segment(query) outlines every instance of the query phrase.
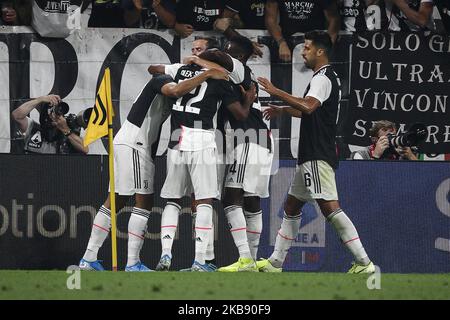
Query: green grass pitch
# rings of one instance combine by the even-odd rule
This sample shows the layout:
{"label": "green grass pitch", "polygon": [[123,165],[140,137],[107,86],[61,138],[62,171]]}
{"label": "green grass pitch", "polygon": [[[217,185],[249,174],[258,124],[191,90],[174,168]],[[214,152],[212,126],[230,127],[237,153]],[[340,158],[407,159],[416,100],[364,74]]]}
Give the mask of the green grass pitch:
{"label": "green grass pitch", "polygon": [[[381,274],[381,289],[368,290],[367,285],[368,275],[352,275],[333,273],[309,273],[289,272],[278,274],[256,273],[220,273],[158,272],[144,273],[107,272],[79,272],[81,289],[68,290],[67,285],[68,277],[74,276],[63,271],[26,271],[2,270],[0,274],[0,300],[9,299],[121,299],[194,300],[216,300],[289,299],[450,299],[450,274]],[[72,278],[68,281],[74,285],[76,281]]]}

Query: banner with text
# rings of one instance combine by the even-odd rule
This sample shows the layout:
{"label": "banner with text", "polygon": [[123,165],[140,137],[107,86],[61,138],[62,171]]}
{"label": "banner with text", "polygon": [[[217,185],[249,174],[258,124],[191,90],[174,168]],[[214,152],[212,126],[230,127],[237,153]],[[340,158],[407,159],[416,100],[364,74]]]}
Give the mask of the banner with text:
{"label": "banner with text", "polygon": [[[65,39],[53,39],[41,37],[28,27],[15,27],[0,28],[0,83],[5,84],[0,87],[0,153],[23,153],[23,135],[19,132],[16,123],[10,116],[11,112],[30,99],[51,93],[59,95],[70,107],[69,113],[76,114],[94,105],[96,95],[105,69],[110,67],[112,100],[116,113],[113,123],[115,133],[117,132],[130,110],[133,103],[143,87],[152,78],[147,71],[148,65],[178,63],[184,57],[191,55],[192,40],[200,36],[213,36],[220,42],[226,41],[221,34],[211,31],[197,31],[188,37],[181,39],[175,35],[173,30],[164,31],[144,29],[84,28],[75,31]],[[290,40],[293,44],[293,56],[292,63],[278,63],[278,45],[266,30],[239,30],[243,34],[262,45],[263,56],[249,59],[248,63],[255,75],[268,78],[278,87],[301,96],[311,79],[313,72],[305,66],[301,53],[304,41],[303,34],[292,36]],[[280,157],[288,160],[297,156],[300,119],[283,116],[267,122],[271,129],[279,130]],[[343,88],[343,105],[347,104],[348,91],[349,49],[352,38],[348,35],[342,35],[332,63],[342,82]],[[157,155],[165,153],[170,135],[168,120],[163,127]],[[106,154],[106,150],[102,141],[97,141],[89,146],[89,154]],[[261,90],[259,94],[263,105],[280,101]],[[39,113],[34,109],[29,116],[34,120],[39,122]]]}
{"label": "banner with text", "polygon": [[399,129],[399,133],[404,132],[411,124],[419,122],[425,124],[428,130],[427,136],[424,142],[419,145],[421,153],[450,153],[450,147],[450,87],[450,46],[448,37],[437,35],[424,36],[417,34],[369,32],[355,36],[352,48],[349,107],[346,128],[346,139],[349,144],[362,145],[370,145],[369,130],[374,120],[388,120],[396,123]]}

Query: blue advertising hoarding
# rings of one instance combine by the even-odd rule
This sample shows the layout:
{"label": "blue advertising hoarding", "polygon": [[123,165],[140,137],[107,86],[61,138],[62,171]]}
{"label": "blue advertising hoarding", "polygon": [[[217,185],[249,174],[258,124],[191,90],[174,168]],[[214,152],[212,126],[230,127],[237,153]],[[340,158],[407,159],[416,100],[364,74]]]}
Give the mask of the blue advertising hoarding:
{"label": "blue advertising hoarding", "polygon": [[[422,162],[343,161],[336,173],[337,185],[341,207],[353,222],[370,257],[382,272],[418,273],[427,272],[450,272],[450,164],[445,162],[426,163]],[[284,270],[345,272],[349,267],[353,257],[343,246],[331,225],[319,213],[317,205],[308,204],[303,211],[302,221],[297,239],[294,241],[286,259]],[[281,222],[284,202],[295,168],[295,161],[281,161],[279,171],[272,179],[270,200],[264,202],[265,221],[260,251],[260,256],[268,257],[273,250],[276,234]]]}
{"label": "blue advertising hoarding", "polygon": [[[407,162],[341,161],[336,174],[339,197],[342,208],[354,223],[368,254],[382,272],[413,273],[450,273],[450,162]],[[92,220],[107,192],[107,165],[102,157],[64,157],[58,156],[2,155],[0,163],[0,244],[0,269],[61,269],[78,262],[84,251],[91,231]],[[288,255],[284,267],[285,271],[346,272],[353,258],[341,243],[333,228],[322,216],[315,205],[309,204],[304,208],[299,234]],[[295,168],[295,160],[283,160],[271,181],[270,198],[263,201],[263,230],[259,252],[259,257],[267,257],[272,253],[276,235],[281,222],[284,202]],[[184,200],[180,225],[174,241],[174,270],[187,267],[193,262],[194,246],[189,200]],[[215,249],[217,264],[222,267],[237,260],[238,254],[225,221],[225,216],[219,203],[215,203]],[[154,212],[149,221],[147,234],[141,258],[143,262],[154,267],[159,259],[161,247],[160,238],[160,215],[165,202],[156,196]],[[119,264],[122,268],[126,260],[128,210],[118,215],[118,252]],[[157,158],[158,166],[162,169],[157,172],[155,190],[160,190],[164,179],[165,158]],[[104,261],[106,268],[110,266],[110,240],[107,240],[99,255]],[[19,176],[28,178],[26,185],[16,183]]]}

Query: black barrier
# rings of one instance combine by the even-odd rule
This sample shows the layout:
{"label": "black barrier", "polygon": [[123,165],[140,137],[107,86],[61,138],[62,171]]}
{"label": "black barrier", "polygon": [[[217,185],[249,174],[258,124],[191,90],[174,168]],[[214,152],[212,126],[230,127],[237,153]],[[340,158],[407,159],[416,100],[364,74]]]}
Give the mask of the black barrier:
{"label": "black barrier", "polygon": [[[83,255],[90,235],[93,218],[106,197],[108,190],[108,158],[104,156],[13,155],[1,154],[0,159],[0,269],[65,269],[70,265],[77,264]],[[192,263],[194,256],[194,245],[190,201],[186,199],[183,203],[183,213],[180,217],[179,228],[173,248],[174,257],[172,266],[174,270],[189,267]],[[155,209],[149,220],[146,238],[141,254],[142,261],[150,267],[155,267],[159,259],[161,251],[160,232],[161,215],[165,202],[156,195]],[[216,239],[215,248],[218,265],[230,264],[237,259],[237,252],[226,226],[223,212],[215,202]],[[133,202],[118,214],[118,269],[124,269],[127,256],[127,228],[129,215]],[[157,165],[155,188],[158,195],[165,178],[165,158],[161,157],[156,160]],[[111,269],[111,242],[109,236],[100,250],[98,258],[103,260],[106,268]]]}
{"label": "black barrier", "polygon": [[448,94],[450,87],[450,42],[447,36],[436,35],[424,36],[419,34],[370,32],[361,34],[354,38],[352,54],[351,88],[346,130],[347,143],[358,145],[369,145],[371,141],[369,135],[369,130],[372,125],[372,121],[383,120],[388,120],[397,124],[401,132],[405,132],[412,123],[421,122],[427,126],[427,138],[419,145],[421,153],[450,153],[450,128],[448,120],[450,113],[448,106]]}

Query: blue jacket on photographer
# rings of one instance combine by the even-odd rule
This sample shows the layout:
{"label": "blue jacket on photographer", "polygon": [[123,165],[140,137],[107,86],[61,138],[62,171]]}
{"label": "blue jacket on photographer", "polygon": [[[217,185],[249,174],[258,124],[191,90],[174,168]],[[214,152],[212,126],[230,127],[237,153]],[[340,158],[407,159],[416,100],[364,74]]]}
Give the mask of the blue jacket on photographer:
{"label": "blue jacket on photographer", "polygon": [[419,129],[420,134],[418,135],[415,129],[402,135],[397,135],[396,125],[392,122],[384,120],[374,122],[369,132],[372,141],[371,145],[363,149],[353,152],[350,157],[351,159],[360,160],[418,160],[417,142],[423,139],[421,126]]}
{"label": "blue jacket on photographer", "polygon": [[[80,136],[81,125],[75,115],[63,116],[69,111],[69,106],[57,95],[50,94],[36,98],[24,103],[12,112],[12,116],[18,125],[20,131],[24,136],[24,140],[25,144],[24,149],[25,153],[52,154],[70,154],[74,153],[87,154],[89,149],[83,146],[83,141]],[[40,115],[38,123],[29,117],[30,112],[34,109],[38,109]]]}

